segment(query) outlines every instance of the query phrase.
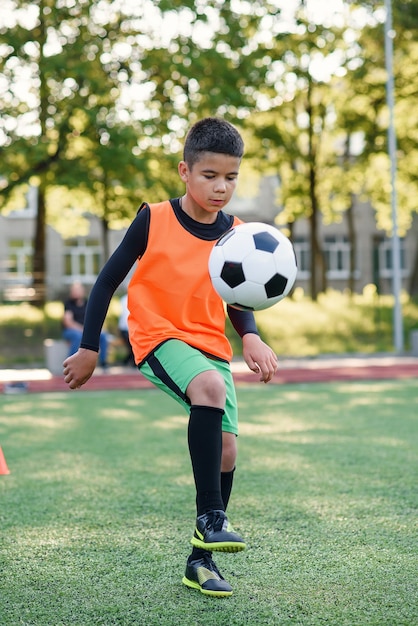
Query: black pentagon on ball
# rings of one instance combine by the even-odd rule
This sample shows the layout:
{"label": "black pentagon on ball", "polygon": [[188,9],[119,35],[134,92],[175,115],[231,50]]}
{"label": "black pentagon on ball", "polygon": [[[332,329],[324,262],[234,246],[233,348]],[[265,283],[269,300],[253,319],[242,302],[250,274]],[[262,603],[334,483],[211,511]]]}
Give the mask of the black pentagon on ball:
{"label": "black pentagon on ball", "polygon": [[245,282],[245,278],[241,262],[225,261],[220,276],[229,287],[233,288]]}
{"label": "black pentagon on ball", "polygon": [[277,272],[265,285],[265,290],[268,298],[272,298],[281,295],[284,291],[287,285],[288,279]]}
{"label": "black pentagon on ball", "polygon": [[279,245],[279,241],[272,235],[268,231],[264,231],[259,233],[254,234],[253,237],[256,249],[268,252],[273,253]]}

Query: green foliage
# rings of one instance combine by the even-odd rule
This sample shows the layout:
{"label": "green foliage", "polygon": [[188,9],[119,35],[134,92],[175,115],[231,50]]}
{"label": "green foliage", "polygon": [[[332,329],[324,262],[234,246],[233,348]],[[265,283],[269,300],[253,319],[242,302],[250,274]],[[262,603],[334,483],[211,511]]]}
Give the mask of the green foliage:
{"label": "green foliage", "polygon": [[[5,89],[0,97],[3,115],[0,124],[0,156],[2,160],[0,205],[7,206],[15,187],[31,183],[40,189],[34,241],[34,256],[36,303],[43,305],[45,294],[45,223],[65,229],[62,212],[76,208],[73,204],[64,206],[51,200],[50,189],[63,188],[68,203],[68,190],[77,189],[90,211],[99,215],[103,223],[105,258],[109,255],[107,233],[110,226],[129,220],[142,200],[160,200],[181,192],[173,156],[178,158],[189,119],[217,114],[233,118],[254,103],[245,88],[248,78],[245,49],[256,43],[257,31],[263,17],[278,13],[273,3],[259,2],[255,12],[247,10],[245,17],[228,3],[221,7],[218,2],[211,3],[212,12],[202,5],[142,2],[122,5],[111,1],[62,2],[9,0],[9,19],[0,19],[0,63]],[[172,31],[172,17],[178,18],[178,31]]]}
{"label": "green foliage", "polygon": [[[351,131],[362,130],[364,143],[362,153],[357,157],[363,164],[363,173],[358,172],[363,183],[363,198],[371,202],[375,208],[378,227],[392,234],[390,169],[387,140],[389,117],[387,110],[384,29],[380,3],[366,3],[370,5],[370,18],[367,24],[358,31],[356,56],[350,59],[351,70],[344,81],[344,104],[340,126],[349,118]],[[416,40],[418,1],[395,0],[392,4],[393,24],[396,35],[393,41],[394,55],[393,62],[396,140],[397,144],[397,202],[399,229],[402,235],[408,231],[417,208],[413,199],[417,182],[416,167],[418,160],[417,127],[418,119],[414,103],[418,80],[412,68],[416,65],[418,50]],[[351,2],[353,15],[364,10],[364,3]]]}
{"label": "green foliage", "polygon": [[[374,290],[366,290],[363,296],[330,291],[321,295],[316,302],[308,298],[301,296],[297,292],[292,300],[284,300],[272,308],[256,314],[258,324],[262,334],[279,355],[300,356],[306,355],[313,356],[336,353],[365,353],[388,352],[393,351],[393,296],[378,296]],[[403,301],[403,320],[406,349],[408,349],[410,332],[418,327],[418,303],[404,296]]]}
{"label": "green foliage", "polygon": [[119,626],[277,626],[335,624],[341,625],[412,626],[416,616],[416,403],[416,381],[401,381],[276,386],[255,385],[238,388],[241,427],[239,459],[229,511],[230,519],[247,540],[249,550],[239,555],[219,555],[216,559],[222,573],[235,589],[232,598],[221,600],[207,598],[181,585],[194,519],[194,490],[186,440],[187,416],[176,403],[157,391],[51,393],[0,397],[0,440],[11,474],[0,478],[1,561],[5,574],[0,579],[0,610],[2,626],[88,625]]}
{"label": "green foliage", "polygon": [[[326,354],[391,352],[393,348],[393,298],[389,296],[378,296],[374,290],[366,290],[363,296],[330,291],[321,295],[316,302],[304,296],[297,290],[292,299],[286,299],[269,309],[255,313],[257,324],[262,337],[275,351],[281,357],[317,356]],[[409,349],[410,332],[418,327],[418,303],[404,296],[402,307],[404,331],[406,349]],[[230,333],[237,354],[240,349],[239,341]]]}

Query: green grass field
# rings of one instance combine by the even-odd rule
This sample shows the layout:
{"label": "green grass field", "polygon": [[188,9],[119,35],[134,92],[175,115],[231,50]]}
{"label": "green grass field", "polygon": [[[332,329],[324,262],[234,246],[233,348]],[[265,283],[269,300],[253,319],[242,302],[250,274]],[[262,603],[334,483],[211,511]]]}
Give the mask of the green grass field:
{"label": "green grass field", "polygon": [[0,625],[4,626],[279,626],[284,625],[323,626],[416,626],[418,613],[417,566],[417,381],[393,381],[274,386],[246,386],[238,389],[241,414],[240,457],[228,517],[247,540],[249,550],[240,554],[219,556],[216,561],[235,593],[228,599],[210,599],[181,585],[194,519],[194,492],[186,443],[187,417],[173,401],[156,391],[57,393],[0,397],[0,443],[12,474],[0,477]]}

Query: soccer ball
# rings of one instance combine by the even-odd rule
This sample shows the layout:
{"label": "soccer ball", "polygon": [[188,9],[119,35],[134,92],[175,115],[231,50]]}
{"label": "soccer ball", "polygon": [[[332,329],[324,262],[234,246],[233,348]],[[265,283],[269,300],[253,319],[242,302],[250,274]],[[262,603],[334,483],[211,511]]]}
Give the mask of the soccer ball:
{"label": "soccer ball", "polygon": [[249,222],[235,226],[225,233],[217,242],[211,252],[209,259],[209,273],[214,287],[217,292],[226,303],[236,308],[246,310],[260,310],[268,308],[283,299],[290,291],[296,279],[297,267],[295,252],[289,239],[273,226],[256,222]]}

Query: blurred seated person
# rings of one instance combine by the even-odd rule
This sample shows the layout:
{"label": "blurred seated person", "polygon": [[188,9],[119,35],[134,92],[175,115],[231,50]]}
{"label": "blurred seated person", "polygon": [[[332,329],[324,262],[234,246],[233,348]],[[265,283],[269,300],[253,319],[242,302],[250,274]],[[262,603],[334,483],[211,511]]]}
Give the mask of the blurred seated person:
{"label": "blurred seated person", "polygon": [[127,304],[127,293],[120,298],[121,311],[118,322],[118,327],[120,335],[125,345],[127,351],[125,356],[123,360],[123,364],[126,365],[135,366],[135,362],[133,353],[129,337],[128,324],[128,320],[129,312]]}
{"label": "blurred seated person", "polygon": [[[82,335],[87,302],[84,286],[80,283],[73,283],[70,288],[69,297],[64,303],[64,314],[62,322],[63,329],[62,334],[63,338],[70,344],[68,356],[74,355],[79,348]],[[99,359],[99,364],[103,367],[107,367],[108,337],[103,331],[100,336]]]}

